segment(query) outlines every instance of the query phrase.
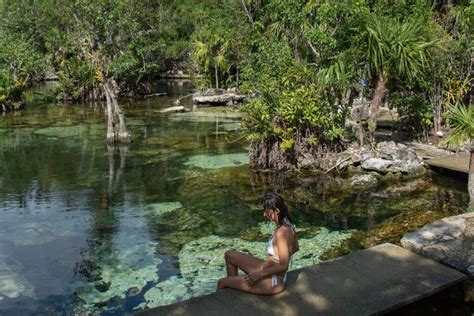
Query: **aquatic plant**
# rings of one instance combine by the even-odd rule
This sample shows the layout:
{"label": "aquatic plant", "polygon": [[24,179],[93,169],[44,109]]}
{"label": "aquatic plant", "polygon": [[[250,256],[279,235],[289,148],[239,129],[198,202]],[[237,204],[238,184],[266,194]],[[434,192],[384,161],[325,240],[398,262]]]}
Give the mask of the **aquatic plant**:
{"label": "aquatic plant", "polygon": [[161,202],[159,203],[155,203],[149,204],[145,206],[145,210],[152,213],[156,215],[163,215],[172,212],[181,208],[183,208],[183,205],[179,202]]}
{"label": "aquatic plant", "polygon": [[138,308],[143,308],[146,306],[149,308],[157,307],[158,306],[171,304],[175,302],[185,300],[191,297],[191,294],[188,288],[188,282],[184,278],[173,276],[167,280],[159,283],[152,288],[147,291],[144,295],[146,302],[142,303]]}
{"label": "aquatic plant", "polygon": [[217,169],[229,167],[233,167],[243,165],[249,163],[248,153],[238,153],[236,154],[208,155],[198,155],[190,157],[184,164],[184,165],[206,169]]}

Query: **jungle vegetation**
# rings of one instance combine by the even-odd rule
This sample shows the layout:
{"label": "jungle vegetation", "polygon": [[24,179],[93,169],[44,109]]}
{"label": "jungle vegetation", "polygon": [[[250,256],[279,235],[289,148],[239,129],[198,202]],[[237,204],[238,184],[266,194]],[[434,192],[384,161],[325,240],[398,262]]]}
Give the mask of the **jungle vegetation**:
{"label": "jungle vegetation", "polygon": [[[474,0],[177,0],[41,0],[1,0],[0,5],[0,103],[4,111],[20,106],[21,91],[49,74],[58,75],[57,98],[64,101],[106,100],[109,123],[107,138],[110,142],[130,139],[118,101],[120,97],[135,97],[152,92],[152,84],[163,72],[179,68],[192,75],[201,89],[237,87],[241,92],[257,95],[242,108],[247,114],[242,131],[251,142],[251,157],[260,157],[257,166],[283,169],[297,161],[298,155],[318,155],[323,152],[334,152],[344,147],[345,141],[357,134],[359,143],[374,143],[378,109],[385,103],[397,110],[401,118],[401,125],[412,137],[425,138],[447,129],[446,115],[454,108],[471,105]],[[355,125],[349,123],[354,100],[362,97],[369,101],[369,115]],[[468,116],[472,122],[472,111],[461,111]]]}

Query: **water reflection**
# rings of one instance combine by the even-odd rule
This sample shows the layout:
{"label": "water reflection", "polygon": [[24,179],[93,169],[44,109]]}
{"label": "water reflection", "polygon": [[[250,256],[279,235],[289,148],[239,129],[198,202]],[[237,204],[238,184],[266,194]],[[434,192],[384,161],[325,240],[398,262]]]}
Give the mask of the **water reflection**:
{"label": "water reflection", "polygon": [[0,314],[63,313],[90,313],[119,314],[207,293],[214,288],[214,280],[223,273],[221,255],[226,247],[240,247],[258,252],[272,230],[263,223],[259,199],[265,191],[280,191],[288,201],[302,240],[308,247],[298,264],[307,264],[330,258],[364,247],[388,241],[396,242],[403,233],[438,218],[463,211],[468,199],[464,184],[446,178],[400,179],[365,192],[352,192],[348,176],[285,174],[269,172],[250,172],[246,163],[246,144],[235,131],[239,121],[239,113],[198,108],[195,112],[163,116],[158,109],[170,106],[177,96],[189,94],[193,88],[187,82],[160,83],[158,90],[167,91],[168,95],[128,104],[124,107],[128,125],[136,140],[129,146],[106,146],[103,105],[42,105],[2,117],[0,125]]}

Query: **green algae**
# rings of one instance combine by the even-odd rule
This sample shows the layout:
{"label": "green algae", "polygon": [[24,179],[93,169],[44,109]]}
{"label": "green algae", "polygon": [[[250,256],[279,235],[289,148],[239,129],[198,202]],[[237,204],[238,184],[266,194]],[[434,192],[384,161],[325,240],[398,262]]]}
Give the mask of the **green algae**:
{"label": "green algae", "polygon": [[[83,307],[90,312],[94,311],[113,299],[123,300],[130,291],[139,292],[149,283],[158,281],[158,267],[163,261],[155,255],[159,247],[157,242],[149,239],[148,233],[143,230],[144,221],[146,217],[137,207],[126,212],[110,211],[108,226],[114,225],[115,221],[120,220],[120,229],[109,240],[105,240],[91,248],[83,254],[83,262],[85,267],[87,282],[81,281],[76,282],[73,286],[76,290],[75,294],[82,302]],[[172,211],[178,204],[163,203],[159,208],[156,204],[150,207],[149,211],[153,213],[157,210]],[[93,263],[90,268],[87,266]]]}
{"label": "green algae", "polygon": [[105,137],[105,125],[99,124],[88,124],[90,125],[83,124],[78,125],[64,126],[51,126],[47,127],[39,128],[34,131],[34,134],[50,137],[61,138],[94,137],[92,138],[101,137]]}
{"label": "green algae", "polygon": [[196,167],[204,169],[217,169],[244,165],[249,163],[248,153],[239,153],[237,154],[233,154],[211,155],[198,155],[190,157],[183,165],[189,166]]}
{"label": "green algae", "polygon": [[57,126],[41,128],[35,131],[35,134],[51,137],[65,137],[63,138],[74,137],[85,136],[87,133],[87,126],[83,125],[77,125],[75,126]]}
{"label": "green algae", "polygon": [[163,215],[177,210],[184,207],[182,205],[180,202],[159,202],[161,203],[156,203],[148,204],[145,208],[145,210],[155,215]]}
{"label": "green algae", "polygon": [[[149,308],[170,304],[179,301],[185,300],[191,298],[191,293],[189,292],[187,280],[176,276],[172,276],[167,280],[159,283],[155,286],[147,291],[144,295],[146,301],[145,305]],[[143,304],[141,307],[144,308]]]}
{"label": "green algae", "polygon": [[209,123],[234,123],[242,117],[242,113],[234,112],[225,113],[217,111],[205,111],[201,110],[201,111],[188,112],[184,113],[176,113],[169,116],[169,120],[175,122],[182,122]]}

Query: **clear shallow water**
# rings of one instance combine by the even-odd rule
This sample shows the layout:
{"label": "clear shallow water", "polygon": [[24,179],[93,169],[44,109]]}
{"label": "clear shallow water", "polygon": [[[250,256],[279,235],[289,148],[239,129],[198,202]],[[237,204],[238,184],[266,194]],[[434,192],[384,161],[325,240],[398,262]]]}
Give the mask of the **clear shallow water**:
{"label": "clear shallow water", "polygon": [[347,175],[339,177],[251,173],[248,168],[245,144],[234,130],[239,121],[238,113],[213,109],[174,115],[161,115],[159,109],[172,105],[171,101],[179,95],[189,94],[193,88],[187,83],[174,81],[161,84],[159,88],[171,95],[129,104],[122,102],[134,141],[130,146],[106,147],[103,109],[98,105],[32,105],[25,112],[9,114],[0,118],[0,314],[61,314],[70,313],[121,314],[144,308],[166,304],[212,292],[217,279],[223,275],[223,252],[234,247],[263,257],[265,242],[273,228],[264,221],[258,201],[264,191],[273,190],[281,191],[288,201],[301,239],[301,251],[295,255],[293,269],[384,242],[397,242],[403,233],[439,218],[463,212],[467,203],[464,183],[436,176],[413,180],[396,179],[369,192],[352,192],[348,187]]}

